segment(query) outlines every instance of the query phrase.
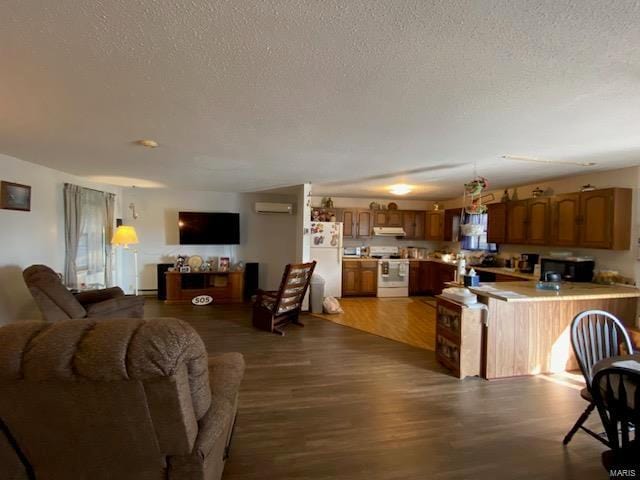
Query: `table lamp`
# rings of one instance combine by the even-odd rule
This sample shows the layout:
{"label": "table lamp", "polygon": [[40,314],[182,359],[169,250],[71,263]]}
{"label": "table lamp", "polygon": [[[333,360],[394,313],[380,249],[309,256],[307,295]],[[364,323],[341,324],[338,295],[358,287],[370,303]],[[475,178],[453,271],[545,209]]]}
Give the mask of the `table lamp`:
{"label": "table lamp", "polygon": [[[111,240],[111,244],[117,246],[121,246],[125,249],[129,249],[129,245],[139,244],[139,242],[135,228],[132,226],[121,225],[123,226],[118,226]],[[132,248],[134,255],[135,283],[135,295],[138,295],[139,283],[138,265],[137,250]]]}

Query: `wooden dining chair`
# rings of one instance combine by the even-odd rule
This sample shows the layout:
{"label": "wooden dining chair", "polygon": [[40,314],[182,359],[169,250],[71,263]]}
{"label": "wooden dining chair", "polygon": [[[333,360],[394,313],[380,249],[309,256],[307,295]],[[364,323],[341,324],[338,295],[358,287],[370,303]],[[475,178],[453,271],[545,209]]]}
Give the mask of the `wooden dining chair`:
{"label": "wooden dining chair", "polygon": [[640,371],[620,366],[611,366],[596,373],[593,379],[592,388],[593,399],[598,411],[607,435],[609,450],[602,453],[602,465],[609,471],[615,470],[636,469],[640,468],[640,440],[637,433],[640,426]]}
{"label": "wooden dining chair", "polygon": [[581,429],[604,444],[609,445],[608,439],[584,426],[584,424],[596,406],[594,403],[591,388],[593,376],[593,366],[603,359],[623,354],[621,346],[625,348],[627,354],[633,354],[633,345],[623,324],[613,315],[607,312],[599,310],[590,310],[578,314],[571,323],[571,342],[577,360],[586,383],[586,387],[581,390],[580,394],[589,404],[563,440],[563,444],[567,445],[577,431]]}
{"label": "wooden dining chair", "polygon": [[255,302],[254,301],[252,324],[256,328],[279,334],[284,335],[283,327],[289,323],[293,323],[303,326],[299,319],[303,301],[309,286],[310,280],[316,265],[315,261],[308,263],[286,265],[279,291],[268,291],[258,290]]}

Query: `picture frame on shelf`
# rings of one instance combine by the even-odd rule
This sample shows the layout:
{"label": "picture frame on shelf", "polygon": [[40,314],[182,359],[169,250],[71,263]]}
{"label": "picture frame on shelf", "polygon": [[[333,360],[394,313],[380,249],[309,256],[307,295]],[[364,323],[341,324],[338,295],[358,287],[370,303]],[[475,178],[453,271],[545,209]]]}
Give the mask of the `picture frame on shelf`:
{"label": "picture frame on shelf", "polygon": [[0,181],[0,208],[3,209],[21,211],[31,211],[31,186],[5,181]]}
{"label": "picture frame on shelf", "polygon": [[221,272],[228,272],[229,270],[230,265],[230,261],[229,257],[220,257],[219,262],[219,266],[218,271]]}

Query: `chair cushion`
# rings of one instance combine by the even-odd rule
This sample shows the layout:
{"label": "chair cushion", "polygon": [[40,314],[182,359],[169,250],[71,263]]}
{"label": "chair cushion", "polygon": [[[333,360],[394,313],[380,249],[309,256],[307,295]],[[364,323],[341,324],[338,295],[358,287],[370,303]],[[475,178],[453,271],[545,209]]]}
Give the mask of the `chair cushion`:
{"label": "chair cushion", "polygon": [[580,392],[581,397],[585,400],[591,403],[593,403],[593,398],[588,388],[584,387]]}

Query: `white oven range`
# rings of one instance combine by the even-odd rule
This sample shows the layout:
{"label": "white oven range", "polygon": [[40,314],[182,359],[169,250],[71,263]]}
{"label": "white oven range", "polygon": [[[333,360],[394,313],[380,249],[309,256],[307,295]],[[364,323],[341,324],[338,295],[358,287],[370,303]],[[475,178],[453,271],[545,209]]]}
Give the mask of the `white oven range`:
{"label": "white oven range", "polygon": [[399,255],[399,251],[398,247],[371,247],[370,256],[378,259],[377,297],[408,297],[409,273],[409,260],[397,258]]}

